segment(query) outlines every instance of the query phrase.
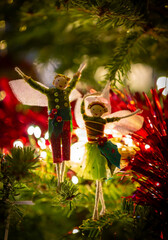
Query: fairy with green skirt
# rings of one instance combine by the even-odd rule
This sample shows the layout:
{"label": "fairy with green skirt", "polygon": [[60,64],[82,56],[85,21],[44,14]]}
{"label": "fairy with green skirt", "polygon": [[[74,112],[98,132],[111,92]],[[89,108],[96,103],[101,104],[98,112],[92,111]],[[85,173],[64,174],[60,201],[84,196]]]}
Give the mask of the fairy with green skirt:
{"label": "fairy with green skirt", "polygon": [[[81,104],[81,112],[83,120],[84,120],[85,130],[87,134],[87,142],[85,143],[85,147],[84,154],[80,163],[80,164],[76,170],[77,175],[85,179],[92,180],[96,181],[96,187],[95,204],[93,214],[93,219],[99,219],[98,205],[100,200],[102,208],[99,215],[105,215],[106,209],[103,195],[102,182],[105,179],[107,179],[107,173],[110,170],[112,176],[116,167],[120,169],[120,160],[121,156],[116,145],[111,142],[106,136],[104,132],[106,125],[116,123],[120,126],[120,122],[125,121],[127,127],[135,131],[139,130],[142,126],[143,122],[143,117],[137,115],[141,110],[139,109],[134,112],[131,112],[127,110],[119,111],[114,114],[109,114],[105,117],[102,116],[108,112],[108,103],[104,104],[104,98],[92,95],[87,95],[83,100]],[[90,98],[90,102],[87,106],[85,109],[85,101],[87,101],[87,98]],[[135,124],[135,127],[131,126]]]}

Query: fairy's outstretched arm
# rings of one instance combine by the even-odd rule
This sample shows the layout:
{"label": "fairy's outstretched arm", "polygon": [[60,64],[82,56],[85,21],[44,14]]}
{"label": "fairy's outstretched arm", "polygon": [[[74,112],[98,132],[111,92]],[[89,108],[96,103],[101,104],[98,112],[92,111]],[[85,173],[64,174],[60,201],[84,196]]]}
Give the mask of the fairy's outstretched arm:
{"label": "fairy's outstretched arm", "polygon": [[106,118],[106,120],[109,124],[109,122],[113,122],[121,120],[121,119],[130,117],[136,114],[141,112],[140,108],[139,110],[138,108],[137,110],[127,115],[120,117],[118,117]]}
{"label": "fairy's outstretched arm", "polygon": [[28,76],[21,71],[17,66],[15,69],[18,73],[30,86],[44,94],[48,93],[49,89],[47,87],[43,86],[39,83],[38,82],[33,80],[30,76]]}

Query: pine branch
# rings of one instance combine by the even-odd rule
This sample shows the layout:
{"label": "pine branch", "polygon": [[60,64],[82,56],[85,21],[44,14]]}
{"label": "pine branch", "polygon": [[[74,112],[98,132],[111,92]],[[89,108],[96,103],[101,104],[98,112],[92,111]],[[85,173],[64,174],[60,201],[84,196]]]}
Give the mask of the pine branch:
{"label": "pine branch", "polygon": [[74,204],[76,200],[80,194],[78,191],[78,187],[69,180],[67,179],[66,178],[62,184],[61,183],[61,188],[57,190],[57,193],[53,200],[53,204],[59,206],[66,206],[68,204],[70,208],[70,212],[72,211],[72,207],[74,207]]}
{"label": "pine branch", "polygon": [[11,154],[7,154],[5,157],[6,164],[7,162],[9,176],[13,176],[16,180],[20,180],[21,178],[25,178],[29,176],[30,172],[38,167],[39,157],[40,156],[35,156],[35,150],[33,150],[29,147],[25,148],[27,147],[22,148],[18,147],[19,148],[12,148],[11,150]]}
{"label": "pine branch", "polygon": [[110,61],[109,59],[110,65],[109,63],[106,67],[109,71],[107,78],[114,82],[114,86],[115,85],[117,81],[122,84],[124,75],[126,77],[128,72],[130,69],[132,59],[132,55],[137,54],[141,51],[144,51],[143,44],[142,46],[143,37],[142,39],[143,33],[140,31],[134,31],[129,33],[126,36],[122,37],[118,45],[114,50],[113,56]]}

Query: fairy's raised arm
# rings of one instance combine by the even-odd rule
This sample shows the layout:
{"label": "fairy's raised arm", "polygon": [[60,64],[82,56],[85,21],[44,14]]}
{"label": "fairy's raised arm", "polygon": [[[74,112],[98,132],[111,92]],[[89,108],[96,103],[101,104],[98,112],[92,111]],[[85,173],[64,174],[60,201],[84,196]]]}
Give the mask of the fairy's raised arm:
{"label": "fairy's raised arm", "polygon": [[69,86],[65,89],[69,92],[73,91],[71,90],[74,89],[81,76],[82,72],[86,66],[86,63],[82,63],[75,74],[73,75],[73,79],[70,81]]}
{"label": "fairy's raised arm", "polygon": [[21,69],[17,67],[15,67],[15,71],[27,82],[30,86],[44,94],[48,93],[49,89],[45,86],[38,82],[34,80],[29,76],[27,76],[27,75],[23,73]]}
{"label": "fairy's raised arm", "polygon": [[31,78],[32,77],[25,75],[27,74],[24,74],[20,68],[16,67],[15,66],[15,71],[24,79],[27,81],[27,80]]}

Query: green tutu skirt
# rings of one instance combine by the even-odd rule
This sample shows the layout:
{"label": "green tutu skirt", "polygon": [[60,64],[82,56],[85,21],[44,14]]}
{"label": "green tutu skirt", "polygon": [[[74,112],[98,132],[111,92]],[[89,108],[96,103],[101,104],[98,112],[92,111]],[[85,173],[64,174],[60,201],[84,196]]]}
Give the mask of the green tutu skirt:
{"label": "green tutu skirt", "polygon": [[77,176],[81,177],[85,179],[92,180],[103,179],[107,178],[107,172],[108,166],[106,158],[101,154],[99,149],[98,148],[98,144],[96,143],[86,143],[85,146],[85,152],[83,158],[83,159],[77,172]]}

